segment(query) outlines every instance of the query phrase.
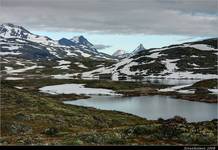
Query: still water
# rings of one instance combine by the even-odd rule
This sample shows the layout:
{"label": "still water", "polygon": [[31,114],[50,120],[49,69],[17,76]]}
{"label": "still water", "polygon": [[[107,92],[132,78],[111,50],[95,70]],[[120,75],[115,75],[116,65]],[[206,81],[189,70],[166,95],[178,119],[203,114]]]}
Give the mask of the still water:
{"label": "still water", "polygon": [[[197,82],[201,80],[193,79],[170,79],[164,78],[166,79],[150,78],[145,78],[141,80],[136,80],[129,78],[126,79],[128,80],[122,80],[125,81],[131,81],[138,82],[149,83],[156,84],[171,85],[183,85],[192,84]],[[96,78],[90,77],[91,78],[85,77],[87,78],[81,78],[84,80],[99,80],[99,79],[97,76]]]}
{"label": "still water", "polygon": [[170,118],[174,117],[175,115],[185,117],[189,122],[193,122],[210,120],[218,118],[218,104],[212,104],[200,102],[195,102],[183,100],[172,98],[168,96],[148,96],[132,97],[110,96],[94,96],[88,99],[84,99],[73,101],[66,101],[63,103],[68,104],[69,104],[88,107],[93,107],[98,109],[107,110],[114,110],[128,113],[132,114],[149,119],[155,120],[159,118],[167,119]]}
{"label": "still water", "polygon": [[200,80],[189,80],[185,79],[187,80],[183,79],[185,80],[181,79],[146,79],[142,80],[142,82],[147,83],[157,84],[170,85],[185,85],[192,84],[199,81]]}

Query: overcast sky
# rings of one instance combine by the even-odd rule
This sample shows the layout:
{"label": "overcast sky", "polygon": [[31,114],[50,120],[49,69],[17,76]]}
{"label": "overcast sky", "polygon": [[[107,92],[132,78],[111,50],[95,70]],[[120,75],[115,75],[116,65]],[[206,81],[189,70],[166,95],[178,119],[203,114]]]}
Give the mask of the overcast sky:
{"label": "overcast sky", "polygon": [[[139,34],[146,37],[149,35],[154,36],[180,36],[180,38],[213,37],[218,35],[218,28],[217,30],[218,22],[217,18],[218,12],[218,0],[0,0],[0,23],[4,23],[8,22],[17,24],[25,27],[30,30],[47,34],[62,32],[71,34],[75,33],[91,35],[102,35],[102,37],[110,35],[118,35],[135,38],[133,37]],[[103,42],[100,39],[98,44],[108,44]],[[62,35],[56,34],[56,38]],[[119,48],[123,48],[121,44]]]}

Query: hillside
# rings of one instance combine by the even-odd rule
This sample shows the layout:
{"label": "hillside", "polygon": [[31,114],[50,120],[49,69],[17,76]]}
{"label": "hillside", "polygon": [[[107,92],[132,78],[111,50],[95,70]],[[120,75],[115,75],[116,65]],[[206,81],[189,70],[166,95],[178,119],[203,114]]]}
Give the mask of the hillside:
{"label": "hillside", "polygon": [[44,76],[49,75],[58,78],[63,75],[67,75],[77,73],[94,69],[100,66],[106,66],[111,65],[115,61],[113,57],[109,55],[99,52],[94,48],[93,49],[93,44],[88,41],[85,37],[81,36],[74,37],[70,39],[63,38],[57,41],[45,36],[37,35],[32,33],[26,29],[24,27],[8,23],[0,25],[0,39],[1,73],[2,76],[9,75],[18,76],[16,77],[22,76],[22,78],[27,75]]}
{"label": "hillside", "polygon": [[[31,80],[24,83],[21,81],[3,81],[2,84],[4,88],[1,89],[2,93],[1,106],[1,123],[1,137],[0,144],[3,145],[156,145],[176,145],[180,144],[195,145],[214,145],[217,141],[217,132],[216,128],[217,124],[217,120],[208,121],[193,123],[188,122],[183,118],[177,116],[173,118],[165,120],[161,119],[155,120],[148,120],[133,115],[120,112],[101,110],[90,108],[63,104],[61,99],[67,95],[54,96],[50,96],[40,93],[35,90],[39,85],[42,86],[46,84],[47,80],[43,81]],[[68,95],[73,99],[80,97],[79,95]],[[16,85],[21,85],[25,87],[24,89],[17,89]],[[54,80],[57,82],[65,82],[62,80]],[[68,83],[71,82],[69,79]]]}
{"label": "hillside", "polygon": [[[141,50],[115,64],[108,67],[102,67],[92,71],[83,73],[83,77],[90,76],[88,77],[95,76],[104,75],[111,76],[112,80],[117,80],[120,78],[126,78],[130,79],[141,78],[159,78],[182,79],[200,79],[217,78],[218,74],[217,69],[218,69],[217,62],[218,49],[217,48],[217,37],[212,39],[208,39],[200,41],[186,43],[159,48],[147,49]],[[138,47],[143,47],[142,45]]]}
{"label": "hillside", "polygon": [[89,41],[82,36],[76,37],[74,37],[70,40],[63,38],[57,41],[45,36],[37,35],[34,34],[30,32],[26,29],[24,27],[8,23],[6,24],[2,24],[0,27],[0,41],[1,51],[0,55],[3,56],[16,56],[27,59],[46,59],[65,58],[80,57],[100,59],[109,59],[113,58],[106,54],[97,51]]}

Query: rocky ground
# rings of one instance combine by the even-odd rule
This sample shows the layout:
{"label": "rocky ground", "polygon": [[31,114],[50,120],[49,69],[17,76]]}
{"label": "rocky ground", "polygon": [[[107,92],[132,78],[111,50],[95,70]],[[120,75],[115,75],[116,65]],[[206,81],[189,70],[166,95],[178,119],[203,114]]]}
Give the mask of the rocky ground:
{"label": "rocky ground", "polygon": [[[82,83],[86,82],[87,86],[92,87],[102,87],[117,90],[119,89],[128,91],[142,87],[142,83],[134,83],[103,81],[95,82],[97,81],[51,80],[21,80],[17,81],[2,81],[1,88],[1,138],[0,143],[3,145],[191,145],[217,145],[217,130],[218,120],[209,121],[194,123],[188,123],[184,118],[176,117],[166,120],[161,119],[157,120],[148,120],[129,114],[113,111],[106,111],[89,108],[63,104],[62,101],[66,98],[77,99],[82,97],[80,96],[71,94],[66,97],[66,95],[52,96],[38,92],[39,87],[47,85],[67,83]],[[24,89],[18,89],[13,86],[22,86]],[[148,87],[150,88],[157,89],[156,85]]]}

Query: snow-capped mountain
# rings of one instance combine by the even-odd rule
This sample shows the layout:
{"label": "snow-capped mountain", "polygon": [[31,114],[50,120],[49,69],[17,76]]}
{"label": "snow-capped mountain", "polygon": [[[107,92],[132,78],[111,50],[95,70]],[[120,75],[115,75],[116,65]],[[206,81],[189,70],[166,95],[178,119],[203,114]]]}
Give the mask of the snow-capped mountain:
{"label": "snow-capped mountain", "polygon": [[94,45],[90,42],[83,36],[76,36],[72,38],[71,39],[63,38],[58,41],[58,42],[60,45],[69,46],[75,46],[79,48],[84,48],[82,49],[90,50],[92,52],[98,53],[98,52],[94,47]]}
{"label": "snow-capped mountain", "polygon": [[74,37],[70,40],[79,45],[84,45],[91,48],[91,47],[95,46],[87,40],[84,36],[76,36]]}
{"label": "snow-capped mountain", "polygon": [[128,54],[125,50],[118,50],[116,51],[111,55],[116,58],[121,59],[125,58],[129,56],[129,52]]}
{"label": "snow-capped mountain", "polygon": [[[30,60],[33,64],[41,64],[45,65],[49,60],[53,60],[45,67],[45,71],[47,70],[47,66],[56,69],[74,72],[73,69],[81,68],[80,72],[95,69],[95,70],[83,73],[81,77],[94,77],[103,75],[111,76],[113,80],[117,80],[121,77],[137,79],[140,78],[187,78],[203,79],[212,78],[218,78],[218,67],[217,62],[218,48],[217,46],[218,38],[209,39],[168,46],[160,48],[147,49],[141,44],[130,54],[126,54],[123,50],[118,51],[112,56],[99,52],[92,46],[94,45],[82,36],[75,37],[71,39],[63,38],[57,41],[45,36],[37,35],[30,32],[23,27],[11,24],[2,24],[0,27],[0,55],[4,63],[3,67],[6,71],[15,65],[11,61],[16,61],[24,63],[24,64]],[[52,66],[58,61],[70,61],[71,65],[67,64],[64,66]],[[114,58],[118,58],[121,60],[117,63],[114,63]],[[128,55],[122,58],[121,57],[122,55]]]}
{"label": "snow-capped mountain", "polygon": [[6,24],[2,24],[0,27],[0,35],[6,38],[16,37],[17,38],[22,38],[27,39],[29,35],[30,37],[31,33],[25,29],[23,27],[8,23]]}
{"label": "snow-capped mountain", "polygon": [[66,38],[60,38],[62,39],[58,40],[58,42],[60,45],[69,46],[75,46],[76,44],[76,43]]}
{"label": "snow-capped mountain", "polygon": [[0,27],[0,44],[1,50],[0,55],[5,57],[8,56],[20,57],[30,59],[53,59],[58,58],[77,57],[81,57],[97,59],[112,59],[112,57],[106,54],[99,52],[94,48],[92,48],[93,45],[86,39],[83,36],[75,37],[69,40],[70,39],[63,38],[58,41],[56,41],[48,37],[34,34],[30,32],[24,28],[20,26],[9,23],[5,23],[7,24],[2,24]]}
{"label": "snow-capped mountain", "polygon": [[143,45],[144,44],[140,44],[132,53],[133,55],[145,50],[146,50]]}
{"label": "snow-capped mountain", "polygon": [[186,43],[159,48],[156,48],[143,50],[143,46],[140,45],[134,52],[138,52],[135,54],[130,56],[111,66],[107,67],[102,67],[95,70],[83,73],[82,77],[94,77],[104,75],[111,76],[112,80],[117,80],[121,77],[136,79],[137,78],[176,78],[181,79],[183,78],[188,79],[193,78],[197,79],[218,78],[218,68],[217,61],[218,49],[217,44],[218,38],[212,38],[214,39],[209,39],[193,42]]}
{"label": "snow-capped mountain", "polygon": [[5,23],[7,24],[2,24],[0,27],[0,36],[7,39],[12,38],[14,38],[26,40],[34,42],[41,44],[50,45],[57,45],[57,42],[51,39],[46,36],[41,36],[33,34],[21,26],[16,25],[9,23]]}

